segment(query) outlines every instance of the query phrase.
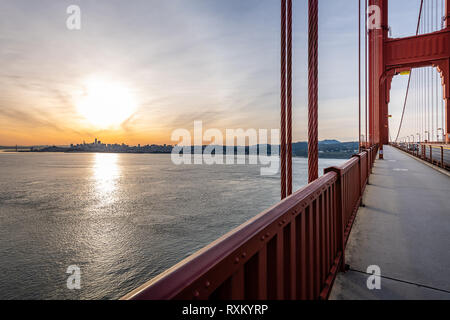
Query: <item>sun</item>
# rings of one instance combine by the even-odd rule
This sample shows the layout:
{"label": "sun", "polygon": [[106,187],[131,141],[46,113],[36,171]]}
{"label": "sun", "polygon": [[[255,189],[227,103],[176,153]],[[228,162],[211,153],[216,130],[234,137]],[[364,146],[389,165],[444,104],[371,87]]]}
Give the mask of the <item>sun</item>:
{"label": "sun", "polygon": [[117,126],[121,124],[126,120],[133,115],[137,108],[136,98],[130,89],[121,83],[99,78],[90,78],[84,82],[84,88],[83,92],[77,100],[76,105],[78,112],[93,125],[99,128],[105,128]]}

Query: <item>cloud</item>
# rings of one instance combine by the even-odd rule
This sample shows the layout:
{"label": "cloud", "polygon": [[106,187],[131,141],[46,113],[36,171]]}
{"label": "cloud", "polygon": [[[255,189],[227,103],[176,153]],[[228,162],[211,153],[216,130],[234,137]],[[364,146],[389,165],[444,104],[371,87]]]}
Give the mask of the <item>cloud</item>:
{"label": "cloud", "polygon": [[[207,125],[221,128],[270,128],[279,126],[280,51],[279,44],[279,2],[271,0],[189,0],[134,0],[130,3],[119,0],[76,0],[82,11],[82,30],[69,32],[65,27],[66,9],[72,1],[55,1],[1,0],[0,5],[0,84],[2,88],[0,126],[27,128],[31,135],[39,137],[45,128],[79,137],[103,132],[112,136],[135,137],[149,142],[156,137],[169,141],[171,130],[180,127],[191,127],[194,120],[203,120]],[[350,140],[356,138],[354,108],[357,98],[357,34],[355,26],[357,16],[355,4],[346,0],[320,2],[319,68],[320,118],[321,135],[331,138]],[[101,131],[84,124],[73,104],[72,97],[86,77],[98,74],[105,75],[112,80],[125,82],[134,89],[140,100],[140,109],[115,131]],[[294,137],[299,140],[306,139],[307,112],[307,1],[294,1],[294,97]],[[403,16],[402,9],[414,11],[409,0],[398,0],[391,4],[394,13],[389,16],[395,25],[397,17],[402,17],[402,24],[410,23]]]}

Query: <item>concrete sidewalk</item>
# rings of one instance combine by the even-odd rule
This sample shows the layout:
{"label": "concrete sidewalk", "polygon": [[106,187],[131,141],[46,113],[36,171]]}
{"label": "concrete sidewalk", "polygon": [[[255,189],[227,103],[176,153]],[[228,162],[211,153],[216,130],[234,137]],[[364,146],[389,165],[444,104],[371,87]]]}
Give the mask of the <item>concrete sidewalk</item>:
{"label": "concrete sidewalk", "polygon": [[[437,171],[392,147],[385,146],[385,160],[377,160],[363,199],[365,207],[359,209],[346,249],[346,263],[350,265],[350,271],[338,274],[329,299],[450,299],[450,177]],[[366,283],[369,276],[366,272],[369,265],[378,265],[381,270],[381,290],[368,290]]]}

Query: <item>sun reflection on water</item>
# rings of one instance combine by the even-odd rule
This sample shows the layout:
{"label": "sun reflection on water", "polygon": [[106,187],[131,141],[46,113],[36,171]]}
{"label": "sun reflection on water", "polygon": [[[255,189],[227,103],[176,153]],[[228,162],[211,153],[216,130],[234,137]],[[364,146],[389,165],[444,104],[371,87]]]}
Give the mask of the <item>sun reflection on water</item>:
{"label": "sun reflection on water", "polygon": [[118,154],[107,154],[97,153],[95,156],[95,160],[93,168],[93,177],[95,181],[95,188],[97,197],[101,200],[103,204],[111,202],[114,200],[114,194],[117,188],[118,180],[120,176],[120,167],[118,164]]}

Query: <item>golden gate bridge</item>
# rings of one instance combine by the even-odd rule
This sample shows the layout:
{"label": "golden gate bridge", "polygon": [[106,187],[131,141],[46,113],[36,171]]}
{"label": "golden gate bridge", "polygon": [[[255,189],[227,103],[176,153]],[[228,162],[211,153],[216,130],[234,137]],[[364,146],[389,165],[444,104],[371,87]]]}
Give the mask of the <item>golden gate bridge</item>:
{"label": "golden gate bridge", "polygon": [[[367,299],[450,298],[449,253],[450,204],[448,196],[450,192],[450,126],[450,0],[421,0],[418,9],[416,35],[403,38],[389,38],[388,0],[355,1],[359,18],[359,132],[360,152],[341,166],[328,168],[320,178],[318,170],[318,0],[308,0],[308,168],[309,184],[293,193],[292,185],[292,0],[281,0],[281,68],[280,121],[281,201],[122,298],[127,299],[239,300],[244,299]],[[392,79],[401,73],[409,76],[399,127],[393,129],[396,138],[391,137],[389,105]],[[366,287],[367,269],[371,264],[380,267],[384,290],[370,290]],[[361,41],[363,37],[365,42],[363,56]],[[364,80],[361,75],[362,68],[366,70]]]}

